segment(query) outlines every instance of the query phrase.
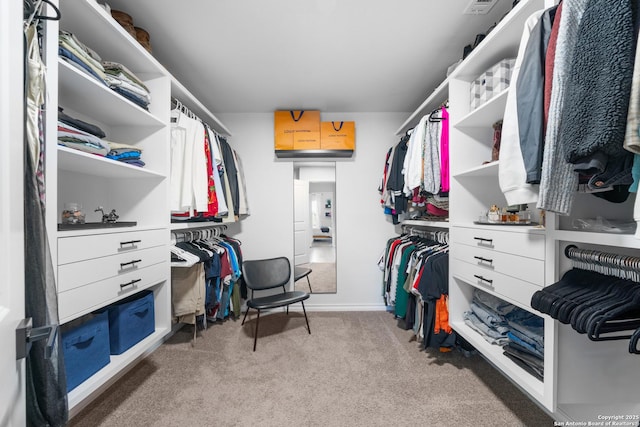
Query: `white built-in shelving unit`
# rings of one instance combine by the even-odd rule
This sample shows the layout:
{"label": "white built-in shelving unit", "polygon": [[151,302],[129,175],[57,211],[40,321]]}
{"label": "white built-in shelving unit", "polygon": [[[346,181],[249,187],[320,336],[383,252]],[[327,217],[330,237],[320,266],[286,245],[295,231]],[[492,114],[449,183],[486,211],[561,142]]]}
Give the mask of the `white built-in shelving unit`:
{"label": "white built-in shelving unit", "polygon": [[[633,223],[634,194],[622,204],[610,203],[587,194],[577,194],[571,215],[563,216],[547,213],[545,226],[510,226],[480,225],[474,222],[492,205],[507,206],[506,199],[500,190],[498,181],[499,161],[486,163],[491,159],[493,124],[504,117],[508,89],[473,110],[470,105],[471,82],[493,65],[503,59],[516,57],[525,22],[532,14],[556,3],[552,0],[522,0],[501,20],[495,28],[400,127],[398,134],[403,133],[445,100],[449,99],[450,127],[450,251],[449,304],[451,325],[455,331],[473,345],[488,361],[556,419],[560,421],[599,421],[598,416],[609,414],[628,416],[640,414],[640,404],[634,391],[640,380],[639,357],[628,353],[628,340],[594,342],[565,325],[531,308],[531,296],[537,290],[556,282],[573,265],[564,255],[564,248],[571,243],[583,248],[638,256],[640,241],[631,234],[620,234],[579,231],[573,227],[574,219],[602,217]],[[480,289],[542,317],[545,325],[544,380],[538,380],[504,356],[501,347],[490,344],[464,323],[463,314],[468,309],[475,289]],[[534,206],[530,206],[536,222],[541,220]],[[492,262],[478,261],[478,257]]]}
{"label": "white built-in shelving unit", "polygon": [[[46,123],[46,153],[47,227],[57,281],[60,321],[62,327],[100,308],[146,289],[154,291],[155,332],[121,355],[112,355],[110,363],[70,392],[68,396],[71,416],[75,414],[143,357],[160,345],[172,330],[171,308],[170,239],[171,224],[169,210],[170,120],[171,98],[175,97],[219,133],[230,136],[229,130],[192,94],[128,33],[124,30],[101,4],[92,0],[54,1],[60,9],[62,18],[60,23],[52,21],[47,24],[46,52],[48,93]],[[147,110],[126,99],[91,77],[58,58],[58,28],[71,32],[83,43],[98,53],[102,59],[122,63],[144,82],[149,89],[152,101]],[[134,145],[142,150],[142,159],[147,166],[140,168],[57,145],[57,107],[63,108],[65,113],[99,126],[105,131],[107,140]],[[102,214],[93,212],[99,206],[104,207],[106,213],[115,208],[121,222],[135,222],[136,226],[83,229],[59,231],[58,226],[65,203],[80,203],[85,213],[87,222],[100,222]],[[119,265],[134,259],[136,268],[124,269]]]}

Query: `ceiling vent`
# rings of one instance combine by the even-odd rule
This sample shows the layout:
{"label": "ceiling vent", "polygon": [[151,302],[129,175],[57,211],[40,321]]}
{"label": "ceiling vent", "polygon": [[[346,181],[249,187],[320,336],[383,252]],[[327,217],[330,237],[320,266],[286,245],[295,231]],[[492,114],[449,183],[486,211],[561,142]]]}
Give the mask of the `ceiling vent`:
{"label": "ceiling vent", "polygon": [[470,4],[467,6],[462,14],[475,15],[487,14],[491,9],[497,2],[499,0],[472,0]]}

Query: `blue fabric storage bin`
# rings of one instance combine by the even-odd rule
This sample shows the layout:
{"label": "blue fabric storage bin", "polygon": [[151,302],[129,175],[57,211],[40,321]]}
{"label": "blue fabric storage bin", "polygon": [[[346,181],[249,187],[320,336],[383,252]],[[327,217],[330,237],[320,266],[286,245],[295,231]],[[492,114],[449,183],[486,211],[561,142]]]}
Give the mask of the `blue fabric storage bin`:
{"label": "blue fabric storage bin", "polygon": [[133,296],[113,304],[107,307],[109,322],[109,337],[111,354],[116,355],[121,354],[146,337],[152,334],[155,330],[154,297],[152,291],[144,291]]}
{"label": "blue fabric storage bin", "polygon": [[75,321],[68,329],[61,332],[62,343],[67,381],[67,392],[71,391],[91,376],[110,363],[110,350],[108,317],[106,312],[91,315],[91,318],[81,323]]}

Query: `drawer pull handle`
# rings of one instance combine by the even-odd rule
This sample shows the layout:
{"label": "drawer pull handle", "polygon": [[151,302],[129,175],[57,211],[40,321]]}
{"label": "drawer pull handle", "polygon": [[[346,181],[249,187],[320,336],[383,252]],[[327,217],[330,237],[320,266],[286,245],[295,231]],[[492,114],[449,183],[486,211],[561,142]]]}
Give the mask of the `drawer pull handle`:
{"label": "drawer pull handle", "polygon": [[125,267],[126,266],[130,265],[134,265],[142,261],[143,260],[139,259],[137,260],[133,260],[129,262],[124,263],[120,263],[121,269]]}
{"label": "drawer pull handle", "polygon": [[475,275],[473,276],[481,281],[488,283],[488,284],[492,285],[493,280],[489,279],[487,279],[479,275]]}
{"label": "drawer pull handle", "polygon": [[474,240],[478,240],[480,244],[486,242],[490,244],[492,244],[493,240],[491,239],[484,238],[480,237],[474,237]]}
{"label": "drawer pull handle", "polygon": [[141,243],[141,240],[132,240],[130,241],[120,242],[120,245],[121,247],[127,245],[135,245],[137,243]]}
{"label": "drawer pull handle", "polygon": [[478,256],[474,256],[474,258],[480,261],[480,263],[484,262],[490,264],[492,264],[494,260],[485,258]]}
{"label": "drawer pull handle", "polygon": [[141,281],[143,279],[134,279],[129,282],[124,284],[120,284],[121,289],[122,289],[128,286],[132,286],[136,283]]}

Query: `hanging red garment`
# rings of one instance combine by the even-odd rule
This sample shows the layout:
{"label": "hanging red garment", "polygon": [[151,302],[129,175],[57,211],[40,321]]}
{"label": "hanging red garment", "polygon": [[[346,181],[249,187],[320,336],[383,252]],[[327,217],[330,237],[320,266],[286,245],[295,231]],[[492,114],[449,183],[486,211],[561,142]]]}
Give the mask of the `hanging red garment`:
{"label": "hanging red garment", "polygon": [[[211,151],[211,147],[208,133],[205,128],[204,134],[205,148],[205,154],[207,161],[207,170],[208,182],[207,186],[208,192],[208,211],[203,215],[208,217],[217,215],[219,210],[217,197],[215,189],[215,184],[213,176],[213,157]],[[217,167],[216,170],[217,173]]]}

